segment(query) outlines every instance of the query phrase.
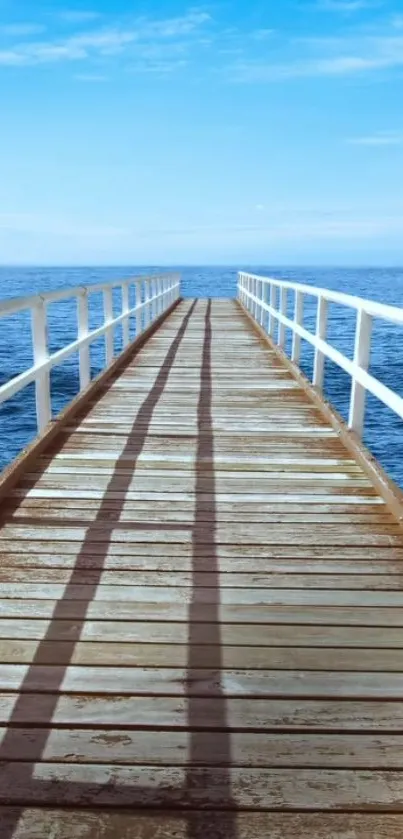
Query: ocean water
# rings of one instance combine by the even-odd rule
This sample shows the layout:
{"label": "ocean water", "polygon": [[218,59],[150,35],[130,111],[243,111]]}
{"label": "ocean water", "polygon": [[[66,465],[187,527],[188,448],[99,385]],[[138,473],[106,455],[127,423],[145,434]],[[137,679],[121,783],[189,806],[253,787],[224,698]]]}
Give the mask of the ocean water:
{"label": "ocean water", "polygon": [[[175,267],[182,275],[182,292],[184,297],[236,297],[237,267],[256,273],[329,288],[403,307],[403,269],[293,268],[270,266],[240,266],[236,267]],[[8,298],[79,285],[102,282],[165,270],[154,267],[128,268],[0,268],[0,300]],[[368,396],[364,437],[364,441],[392,478],[403,487],[403,422],[372,396]],[[0,407],[0,469],[9,463],[36,434],[34,390],[32,384]],[[374,320],[370,372],[403,397],[403,328]],[[0,385],[32,365],[29,314],[23,313],[0,320]],[[75,300],[50,305],[48,311],[50,351],[55,352],[76,338]],[[78,358],[73,356],[51,372],[52,410],[55,416],[78,393]],[[329,304],[328,340],[348,357],[353,358],[355,321],[354,313],[342,306]],[[351,384],[348,375],[326,359],[325,370],[325,395],[343,416],[347,418]],[[91,348],[91,368],[93,377],[102,369],[104,362],[104,339],[100,338]],[[94,328],[102,323],[102,295],[91,295],[90,327]],[[313,351],[309,344],[302,342],[301,367],[308,376],[312,375]],[[315,304],[312,298],[305,298],[304,325],[312,331],[315,324]],[[115,341],[116,352],[121,348],[121,334],[118,329]],[[117,314],[120,302],[118,291],[114,298],[114,306]],[[287,348],[291,347],[291,335],[287,334]],[[289,300],[289,314],[293,303]],[[134,323],[130,332],[134,337]]]}

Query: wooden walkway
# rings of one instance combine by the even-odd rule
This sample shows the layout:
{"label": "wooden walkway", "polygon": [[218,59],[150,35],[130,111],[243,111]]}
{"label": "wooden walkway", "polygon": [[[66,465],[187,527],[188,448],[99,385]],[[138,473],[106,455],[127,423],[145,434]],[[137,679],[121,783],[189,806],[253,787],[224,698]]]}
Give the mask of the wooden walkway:
{"label": "wooden walkway", "polygon": [[396,839],[403,835],[403,531],[328,421],[233,301],[183,301],[146,344],[25,474],[3,505],[0,535],[0,709],[2,732],[0,751],[0,834],[3,839],[261,839]]}

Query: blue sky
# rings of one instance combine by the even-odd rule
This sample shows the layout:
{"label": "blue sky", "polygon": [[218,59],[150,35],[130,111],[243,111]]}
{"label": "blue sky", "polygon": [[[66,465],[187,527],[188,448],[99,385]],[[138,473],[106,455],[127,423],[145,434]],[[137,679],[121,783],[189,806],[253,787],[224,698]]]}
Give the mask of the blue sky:
{"label": "blue sky", "polygon": [[104,0],[64,3],[0,0],[0,262],[42,264],[191,264],[209,263],[324,264],[403,264],[403,8],[399,0],[240,0],[193,6],[177,0],[156,0],[152,3]]}

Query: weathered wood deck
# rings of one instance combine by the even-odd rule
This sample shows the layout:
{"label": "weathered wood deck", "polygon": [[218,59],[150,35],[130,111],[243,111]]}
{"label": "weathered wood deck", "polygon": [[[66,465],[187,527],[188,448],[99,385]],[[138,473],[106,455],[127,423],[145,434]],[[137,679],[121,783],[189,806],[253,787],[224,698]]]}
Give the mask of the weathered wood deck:
{"label": "weathered wood deck", "polygon": [[330,423],[233,301],[184,301],[131,360],[35,462],[3,504],[0,537],[0,709],[2,732],[0,751],[0,834],[3,839],[132,839],[264,839],[393,839],[403,834],[403,530]]}

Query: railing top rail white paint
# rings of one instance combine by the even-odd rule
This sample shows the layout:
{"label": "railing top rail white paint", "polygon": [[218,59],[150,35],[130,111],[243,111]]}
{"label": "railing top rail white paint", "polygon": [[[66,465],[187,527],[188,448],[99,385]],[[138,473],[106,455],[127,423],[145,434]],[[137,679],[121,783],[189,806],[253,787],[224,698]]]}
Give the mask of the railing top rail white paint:
{"label": "railing top rail white paint", "polygon": [[[115,358],[114,332],[118,326],[122,328],[122,345],[124,349],[130,342],[130,319],[134,316],[136,325],[136,337],[171,306],[180,297],[180,275],[175,273],[142,276],[86,286],[80,286],[7,300],[0,302],[0,319],[27,310],[31,312],[33,365],[22,373],[12,378],[0,387],[0,404],[14,396],[31,383],[35,381],[36,395],[37,426],[39,431],[43,430],[52,417],[50,383],[50,371],[75,353],[79,355],[80,391],[84,390],[91,381],[90,347],[93,342],[104,336],[105,340],[105,367],[109,366]],[[47,305],[75,297],[77,304],[77,329],[76,338],[66,346],[50,355],[48,343]],[[103,293],[103,324],[93,330],[89,330],[89,294]],[[114,317],[113,304],[113,290],[117,288],[121,289],[121,312]],[[135,306],[130,306],[130,287],[135,290]]]}
{"label": "railing top rail white paint", "polygon": [[[343,293],[304,284],[294,283],[247,273],[240,271],[238,287],[239,299],[261,326],[265,326],[265,316],[269,317],[268,332],[275,341],[275,324],[278,326],[277,343],[285,351],[285,329],[290,329],[293,336],[291,358],[298,366],[300,359],[301,339],[313,345],[315,351],[313,375],[313,383],[320,391],[323,387],[325,357],[330,360],[350,375],[352,380],[348,426],[360,436],[363,432],[365,414],[366,392],[372,394],[403,419],[403,398],[368,372],[370,363],[372,324],[374,317],[399,325],[403,325],[403,309],[379,303]],[[356,310],[354,360],[350,359],[326,341],[328,302],[340,304]],[[303,326],[304,313],[303,300],[305,294],[317,298],[316,330],[313,334]],[[290,289],[294,294],[294,318],[287,317],[287,293]]]}
{"label": "railing top rail white paint", "polygon": [[81,296],[85,296],[94,293],[100,293],[117,288],[125,288],[148,281],[154,281],[157,279],[179,278],[179,275],[174,272],[168,273],[147,275],[102,283],[70,287],[66,287],[59,290],[44,292],[40,292],[29,296],[12,298],[0,300],[0,317],[8,316],[31,308],[40,300],[46,305],[64,300]]}
{"label": "railing top rail white paint", "polygon": [[296,283],[289,281],[285,281],[270,277],[265,277],[244,272],[239,272],[240,277],[245,276],[266,284],[319,298],[358,310],[362,310],[373,317],[385,320],[399,324],[403,324],[403,308],[396,307],[353,295],[307,284]]}

